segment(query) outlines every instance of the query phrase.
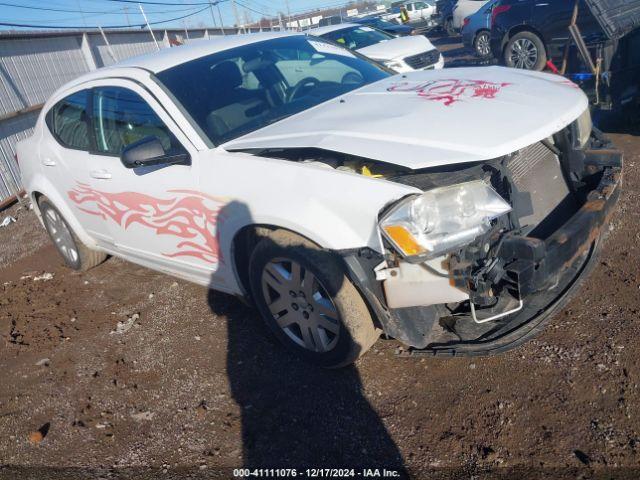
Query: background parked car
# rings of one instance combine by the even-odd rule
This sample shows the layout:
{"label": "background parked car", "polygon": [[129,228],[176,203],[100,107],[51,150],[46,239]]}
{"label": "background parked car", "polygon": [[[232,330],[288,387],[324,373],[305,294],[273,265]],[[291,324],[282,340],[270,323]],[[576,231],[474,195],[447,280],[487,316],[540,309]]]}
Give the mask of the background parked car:
{"label": "background parked car", "polygon": [[[492,12],[491,47],[494,56],[504,62],[507,66],[540,71],[544,69],[548,59],[558,59],[562,57],[564,46],[570,36],[568,28],[574,8],[574,2],[564,1],[556,1],[540,2],[536,0],[500,0]],[[580,0],[577,24],[587,45],[601,44],[606,38],[596,19],[592,14],[584,0]]]}
{"label": "background parked car", "polygon": [[461,33],[463,42],[466,47],[473,49],[476,55],[482,58],[491,57],[490,41],[491,17],[492,8],[499,0],[491,0],[475,13],[464,19]]}
{"label": "background parked car", "polygon": [[310,30],[310,34],[332,41],[349,49],[357,51],[363,55],[375,60],[400,73],[416,70],[433,69],[441,69],[444,65],[444,58],[440,53],[425,36],[417,35],[401,37],[395,37],[373,27],[351,23],[322,27]]}
{"label": "background parked car", "polygon": [[438,0],[436,6],[435,20],[437,25],[439,25],[449,36],[453,36],[457,33],[453,27],[453,9],[456,3],[456,0]]}
{"label": "background parked car", "polygon": [[461,29],[465,18],[475,13],[483,6],[489,1],[487,0],[458,0],[453,8],[452,25],[455,30],[459,32]]}
{"label": "background parked car", "polygon": [[408,2],[404,4],[409,16],[410,23],[426,21],[430,21],[432,16],[435,12],[435,2],[430,0],[428,1]]}
{"label": "background parked car", "polygon": [[342,21],[344,21],[342,17],[337,15],[335,16],[325,17],[319,20],[318,26],[325,26],[339,24],[344,22]]}
{"label": "background parked car", "polygon": [[416,30],[413,26],[399,24],[388,21],[376,16],[372,16],[368,17],[353,20],[353,23],[374,27],[387,33],[396,36],[404,36],[417,34]]}

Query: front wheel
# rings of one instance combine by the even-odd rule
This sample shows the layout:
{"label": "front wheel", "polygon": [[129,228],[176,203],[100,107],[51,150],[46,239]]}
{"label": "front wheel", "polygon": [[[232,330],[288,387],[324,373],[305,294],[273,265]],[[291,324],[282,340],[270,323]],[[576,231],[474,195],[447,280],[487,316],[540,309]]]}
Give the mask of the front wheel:
{"label": "front wheel", "polygon": [[473,44],[476,55],[481,58],[486,58],[491,56],[490,39],[490,32],[486,31],[480,31],[476,36]]}
{"label": "front wheel", "polygon": [[333,368],[344,366],[353,362],[370,348],[379,336],[364,300],[345,274],[344,268],[336,254],[322,250],[310,241],[288,231],[279,230],[260,241],[252,253],[249,269],[251,289],[256,306],[269,327],[284,346],[308,362],[324,367]]}
{"label": "front wheel", "polygon": [[509,39],[504,52],[504,62],[509,67],[529,70],[542,71],[545,67],[547,60],[544,44],[540,38],[533,32],[519,32]]}

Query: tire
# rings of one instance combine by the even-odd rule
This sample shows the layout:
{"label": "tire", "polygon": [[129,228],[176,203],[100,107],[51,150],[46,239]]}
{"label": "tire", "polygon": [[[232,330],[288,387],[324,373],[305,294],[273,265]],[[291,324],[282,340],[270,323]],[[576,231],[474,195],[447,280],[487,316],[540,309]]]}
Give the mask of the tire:
{"label": "tire", "polygon": [[458,34],[457,33],[453,25],[453,18],[450,17],[445,20],[443,28],[448,36],[455,36]]}
{"label": "tire", "polygon": [[508,41],[504,51],[504,62],[508,67],[539,71],[541,71],[545,68],[547,61],[546,49],[541,39],[535,33],[524,31],[516,34],[512,37]]}
{"label": "tire", "polygon": [[475,54],[480,58],[487,58],[491,56],[490,37],[490,32],[486,30],[482,30],[476,34],[476,36],[473,42],[473,46]]}
{"label": "tire", "polygon": [[288,231],[277,230],[261,240],[253,250],[249,265],[249,280],[254,301],[261,315],[273,333],[285,347],[309,363],[327,368],[337,368],[351,364],[371,347],[379,337],[380,331],[376,329],[365,301],[346,275],[340,259],[336,254],[322,250],[312,242]]}
{"label": "tire", "polygon": [[78,238],[59,211],[49,200],[47,197],[42,197],[38,200],[38,204],[45,227],[53,243],[67,266],[75,270],[84,271],[91,269],[104,261],[108,257],[105,253],[92,250],[85,246]]}

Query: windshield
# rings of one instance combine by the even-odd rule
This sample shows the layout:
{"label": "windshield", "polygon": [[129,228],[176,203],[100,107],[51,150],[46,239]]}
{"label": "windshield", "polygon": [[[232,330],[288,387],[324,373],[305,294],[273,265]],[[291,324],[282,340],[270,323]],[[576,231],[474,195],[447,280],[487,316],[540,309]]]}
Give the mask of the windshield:
{"label": "windshield", "polygon": [[396,38],[393,36],[369,26],[355,26],[331,32],[321,35],[324,38],[330,40],[353,50],[357,50],[363,48],[385,41]]}
{"label": "windshield", "polygon": [[157,79],[173,96],[213,145],[218,145],[365,85],[387,77],[393,74],[384,67],[357,54],[315,37],[307,36],[292,36],[259,42],[227,50],[186,62],[156,74]]}

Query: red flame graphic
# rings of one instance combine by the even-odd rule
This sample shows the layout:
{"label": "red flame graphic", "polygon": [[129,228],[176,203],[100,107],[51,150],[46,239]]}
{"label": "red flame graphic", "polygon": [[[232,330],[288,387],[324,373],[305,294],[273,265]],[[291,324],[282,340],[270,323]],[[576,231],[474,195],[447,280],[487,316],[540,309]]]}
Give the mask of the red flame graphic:
{"label": "red flame graphic", "polygon": [[387,89],[390,92],[415,92],[421,97],[433,101],[440,101],[446,106],[450,106],[456,102],[461,101],[466,97],[475,98],[494,99],[501,89],[512,84],[503,82],[499,83],[482,80],[444,79],[420,83],[404,82],[393,85]]}
{"label": "red flame graphic", "polygon": [[114,221],[125,230],[132,224],[138,224],[154,230],[157,235],[168,235],[184,239],[177,244],[178,251],[162,254],[168,257],[193,257],[209,263],[222,262],[217,234],[217,225],[224,220],[218,217],[224,200],[191,190],[171,190],[167,193],[174,194],[172,198],[162,199],[135,192],[108,193],[96,190],[85,184],[79,183],[76,188],[68,192],[69,198],[85,213]]}

